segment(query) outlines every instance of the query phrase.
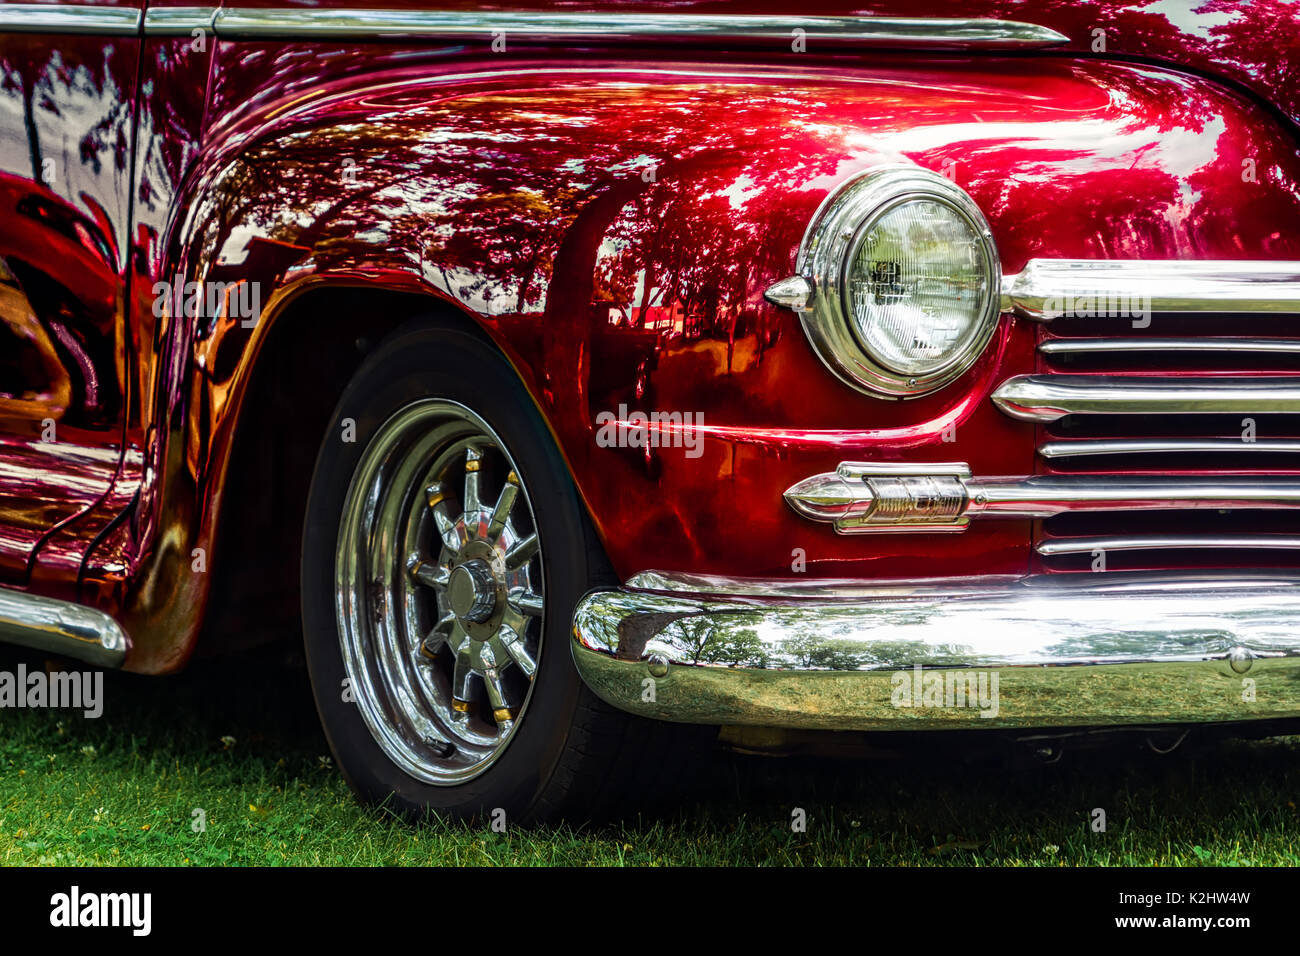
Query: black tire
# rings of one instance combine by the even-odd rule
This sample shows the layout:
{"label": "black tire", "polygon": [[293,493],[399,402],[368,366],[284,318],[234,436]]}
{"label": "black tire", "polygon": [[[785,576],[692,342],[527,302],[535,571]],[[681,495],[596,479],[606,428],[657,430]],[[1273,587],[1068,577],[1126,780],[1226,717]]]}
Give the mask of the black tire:
{"label": "black tire", "polygon": [[[582,683],[573,664],[569,645],[572,610],[586,590],[614,579],[564,463],[522,384],[502,356],[477,333],[447,321],[426,318],[407,324],[388,337],[366,358],[343,393],[317,457],[307,506],[302,555],[302,609],[306,657],[317,708],[334,757],[349,785],[365,802],[383,805],[408,818],[432,812],[443,818],[479,819],[503,810],[507,821],[525,823],[562,817],[574,823],[642,810],[653,783],[663,783],[669,766],[699,751],[703,729],[648,721],[619,712],[600,701]],[[370,438],[398,409],[425,398],[449,399],[470,408],[501,438],[516,463],[533,504],[547,591],[540,653],[527,707],[505,749],[478,777],[452,785],[430,784],[406,773],[382,750],[353,702],[344,701],[345,664],[336,612],[335,553],[342,511],[351,479]],[[340,441],[343,419],[355,420],[355,442]]]}

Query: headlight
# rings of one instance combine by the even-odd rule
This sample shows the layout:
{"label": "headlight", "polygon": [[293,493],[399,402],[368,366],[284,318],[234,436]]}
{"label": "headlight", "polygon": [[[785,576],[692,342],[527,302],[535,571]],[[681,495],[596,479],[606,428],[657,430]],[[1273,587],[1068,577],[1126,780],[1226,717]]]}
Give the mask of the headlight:
{"label": "headlight", "polygon": [[[916,397],[937,390],[969,369],[990,340],[999,319],[1001,269],[986,219],[965,192],[945,178],[917,167],[890,167],[873,170],[842,185],[817,211],[799,252],[800,276],[772,287],[769,298],[800,310],[805,330],[827,366],[852,386],[896,398]],[[801,282],[807,301],[802,307],[793,300]]]}

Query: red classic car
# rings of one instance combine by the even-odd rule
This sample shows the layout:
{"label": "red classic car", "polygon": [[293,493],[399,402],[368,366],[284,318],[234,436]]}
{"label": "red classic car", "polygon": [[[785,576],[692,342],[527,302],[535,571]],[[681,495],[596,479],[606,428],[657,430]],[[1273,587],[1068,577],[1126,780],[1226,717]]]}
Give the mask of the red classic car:
{"label": "red classic car", "polygon": [[452,0],[435,9],[399,0],[255,0],[202,8],[173,0],[0,3],[0,639],[100,666],[164,675],[207,653],[301,633],[321,719],[340,768],[361,797],[410,813],[584,816],[637,793],[710,728],[735,746],[764,749],[837,731],[979,730],[1038,737],[1214,724],[1258,733],[1300,718],[1300,329],[1300,155],[1300,10],[1286,0],[863,0],[514,3],[505,11]]}

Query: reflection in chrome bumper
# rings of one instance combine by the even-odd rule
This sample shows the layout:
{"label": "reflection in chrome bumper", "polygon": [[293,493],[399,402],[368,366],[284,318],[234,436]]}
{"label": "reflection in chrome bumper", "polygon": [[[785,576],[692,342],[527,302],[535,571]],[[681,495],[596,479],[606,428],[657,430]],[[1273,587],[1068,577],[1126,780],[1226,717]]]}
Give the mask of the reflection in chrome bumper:
{"label": "reflection in chrome bumper", "polygon": [[636,576],[621,590],[592,592],[579,603],[573,620],[573,653],[580,674],[596,694],[615,707],[649,717],[680,722],[839,730],[935,729],[1170,724],[1300,717],[1300,575],[1254,573],[1237,575],[1064,575],[887,585],[751,582],[649,573]]}
{"label": "reflection in chrome bumper", "polygon": [[40,651],[70,657],[103,667],[121,667],[130,647],[130,640],[113,618],[97,609],[27,592],[0,589],[0,642],[23,646]]}

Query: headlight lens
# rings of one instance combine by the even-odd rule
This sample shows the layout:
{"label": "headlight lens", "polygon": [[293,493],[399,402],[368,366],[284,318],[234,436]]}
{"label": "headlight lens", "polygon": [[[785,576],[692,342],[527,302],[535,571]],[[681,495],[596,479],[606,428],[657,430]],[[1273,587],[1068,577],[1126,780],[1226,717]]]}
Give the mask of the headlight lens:
{"label": "headlight lens", "polygon": [[893,205],[865,224],[857,247],[848,264],[846,303],[853,332],[865,350],[887,369],[908,376],[927,375],[943,368],[980,333],[991,275],[984,257],[982,239],[975,226],[953,207],[933,199],[914,199]]}
{"label": "headlight lens", "polygon": [[989,226],[976,204],[960,187],[936,173],[913,166],[877,167],[841,184],[819,208],[800,247],[798,275],[767,290],[773,301],[795,309],[820,358],[837,376],[858,389],[893,398],[915,398],[935,391],[969,371],[994,335],[1000,315],[1001,266]]}

